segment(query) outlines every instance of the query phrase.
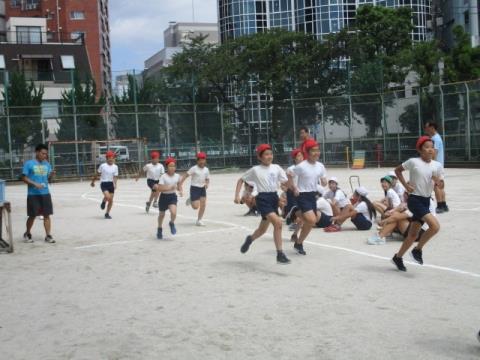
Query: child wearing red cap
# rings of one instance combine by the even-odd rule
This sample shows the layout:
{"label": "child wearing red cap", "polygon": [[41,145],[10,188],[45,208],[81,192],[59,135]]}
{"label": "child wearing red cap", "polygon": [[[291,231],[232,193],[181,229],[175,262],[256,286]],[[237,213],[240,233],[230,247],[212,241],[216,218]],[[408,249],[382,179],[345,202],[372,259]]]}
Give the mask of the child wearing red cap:
{"label": "child wearing red cap", "polygon": [[119,173],[118,166],[114,163],[116,154],[112,151],[107,151],[106,156],[106,162],[101,164],[98,169],[96,174],[93,177],[91,183],[91,187],[94,187],[99,174],[100,174],[100,187],[104,197],[101,203],[100,207],[103,211],[105,209],[107,202],[108,204],[107,210],[104,216],[106,219],[111,219],[110,212],[112,208],[113,204],[113,200],[115,191],[117,187],[117,181]]}
{"label": "child wearing red cap", "polygon": [[[423,264],[422,250],[425,245],[440,229],[440,225],[437,219],[430,211],[430,199],[434,188],[434,184],[440,183],[443,178],[444,174],[443,166],[438,162],[433,160],[435,153],[432,139],[427,136],[422,136],[417,141],[416,148],[420,156],[415,158],[411,158],[406,161],[395,169],[396,176],[409,194],[407,204],[409,211],[413,214],[412,220],[408,234],[398,252],[393,256],[392,261],[400,271],[406,271],[402,257],[412,245],[417,237],[423,224],[427,223],[429,228],[421,236],[417,245],[411,252],[412,259],[420,264]],[[403,175],[404,170],[409,170],[410,178],[408,184]]]}
{"label": "child wearing red cap", "polygon": [[259,225],[253,234],[247,236],[244,243],[241,247],[241,253],[246,253],[253,242],[264,234],[271,223],[274,228],[274,240],[277,253],[277,263],[282,264],[287,264],[291,262],[282,251],[282,220],[278,213],[279,199],[277,191],[279,183],[287,183],[288,179],[284,170],[278,164],[272,164],[273,158],[273,153],[270,144],[261,144],[256,149],[257,155],[260,165],[255,166],[246,172],[237,183],[234,203],[240,204],[240,192],[244,182],[255,184],[258,192],[256,199],[256,206],[262,217]]}
{"label": "child wearing red cap", "polygon": [[158,207],[158,203],[157,203],[160,193],[158,190],[158,185],[160,177],[165,173],[164,166],[159,162],[160,157],[160,153],[154,150],[151,154],[151,162],[145,165],[141,171],[139,171],[135,180],[137,182],[143,170],[146,175],[147,179],[147,185],[151,191],[149,199],[146,203],[146,212],[148,213],[153,200],[153,206],[154,208]]}
{"label": "child wearing red cap", "polygon": [[183,186],[184,181],[191,175],[190,197],[186,201],[187,206],[191,205],[194,210],[198,210],[198,214],[196,224],[198,226],[206,226],[202,220],[206,206],[206,200],[207,196],[206,191],[209,185],[209,170],[206,166],[206,154],[203,152],[199,152],[196,157],[197,159],[197,164],[189,169],[182,177],[180,181],[180,186]]}
{"label": "child wearing red cap", "polygon": [[[297,201],[298,207],[302,214],[302,228],[299,236],[294,243],[294,248],[300,255],[306,255],[303,246],[304,241],[317,221],[316,214],[317,208],[316,203],[317,187],[320,182],[323,187],[327,184],[326,173],[324,165],[318,161],[320,154],[319,144],[314,139],[307,139],[304,143],[304,148],[307,153],[307,159],[303,161],[294,168],[292,174],[288,174],[289,180],[289,186],[297,197]],[[298,176],[297,184],[294,182],[293,173]]]}
{"label": "child wearing red cap", "polygon": [[170,219],[169,226],[172,235],[175,235],[177,231],[174,223],[176,218],[177,210],[177,196],[176,189],[182,197],[182,190],[180,182],[180,175],[176,173],[176,160],[170,157],[165,160],[166,172],[160,178],[158,188],[161,193],[159,200],[159,210],[157,234],[157,239],[162,239],[163,235],[162,226],[166,211],[170,210]]}

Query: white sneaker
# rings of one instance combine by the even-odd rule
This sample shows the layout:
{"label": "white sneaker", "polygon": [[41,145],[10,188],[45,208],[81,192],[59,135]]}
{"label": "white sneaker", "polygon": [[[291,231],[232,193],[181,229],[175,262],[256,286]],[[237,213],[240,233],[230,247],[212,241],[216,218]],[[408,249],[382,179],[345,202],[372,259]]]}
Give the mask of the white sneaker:
{"label": "white sneaker", "polygon": [[375,234],[371,236],[367,239],[367,244],[372,245],[382,245],[386,244],[386,239],[383,237],[381,237],[377,234]]}
{"label": "white sneaker", "polygon": [[197,226],[206,226],[204,222],[201,220],[197,220],[196,225]]}
{"label": "white sneaker", "polygon": [[185,206],[190,206],[191,204],[191,199],[190,198],[191,197],[187,198],[185,204],[187,205]]}

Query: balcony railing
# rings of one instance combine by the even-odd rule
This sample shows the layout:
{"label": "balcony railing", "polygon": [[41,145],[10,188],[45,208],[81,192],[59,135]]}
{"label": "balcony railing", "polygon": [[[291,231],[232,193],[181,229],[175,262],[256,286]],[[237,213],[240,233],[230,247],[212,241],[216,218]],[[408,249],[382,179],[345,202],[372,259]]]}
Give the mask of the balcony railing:
{"label": "balcony railing", "polygon": [[34,30],[23,31],[22,29],[18,31],[9,31],[5,33],[7,34],[0,39],[0,43],[19,44],[73,44],[84,45],[85,43],[84,34],[82,33],[48,32],[42,32]]}

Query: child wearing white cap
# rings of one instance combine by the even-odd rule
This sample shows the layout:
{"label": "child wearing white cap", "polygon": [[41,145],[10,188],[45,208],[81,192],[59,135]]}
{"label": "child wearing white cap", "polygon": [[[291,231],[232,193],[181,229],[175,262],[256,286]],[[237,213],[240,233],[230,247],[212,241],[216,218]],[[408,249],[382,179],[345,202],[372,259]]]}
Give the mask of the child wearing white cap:
{"label": "child wearing white cap", "polygon": [[342,224],[348,219],[350,218],[352,222],[358,230],[362,230],[363,231],[372,229],[371,228],[374,220],[376,216],[376,211],[372,203],[368,198],[368,190],[361,186],[355,190],[351,200],[353,204],[348,204],[344,209],[341,214],[332,218],[332,222],[333,221],[340,226]]}
{"label": "child wearing white cap", "polygon": [[392,189],[396,192],[399,197],[401,202],[404,203],[406,203],[406,195],[404,186],[399,182],[397,177],[394,171],[389,171],[388,176],[390,176],[392,179],[393,180],[392,185]]}
{"label": "child wearing white cap", "polygon": [[[338,185],[338,179],[333,176],[328,179],[328,186],[329,190],[322,196],[330,202],[333,212],[334,216],[348,215],[348,211],[345,211],[347,207],[350,203],[345,193],[340,188]],[[340,224],[336,223],[337,224],[331,224],[323,229],[326,231],[329,232],[336,232],[341,230]]]}

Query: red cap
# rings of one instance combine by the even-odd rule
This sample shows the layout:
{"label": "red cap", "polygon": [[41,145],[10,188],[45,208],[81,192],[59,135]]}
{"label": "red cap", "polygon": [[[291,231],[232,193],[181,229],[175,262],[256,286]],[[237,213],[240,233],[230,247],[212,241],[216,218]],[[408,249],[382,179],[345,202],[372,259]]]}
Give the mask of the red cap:
{"label": "red cap", "polygon": [[291,153],[292,160],[293,159],[295,159],[298,154],[303,152],[300,150],[302,149],[294,149]]}
{"label": "red cap", "polygon": [[256,150],[257,156],[261,156],[262,155],[264,151],[268,150],[272,150],[271,145],[267,144],[261,144],[257,146]]}
{"label": "red cap", "polygon": [[175,165],[176,161],[174,158],[170,157],[168,157],[165,161],[165,166],[166,164],[167,168],[170,163],[174,163]]}
{"label": "red cap", "polygon": [[197,160],[200,159],[206,159],[207,157],[206,153],[202,152],[198,152],[196,156]]}
{"label": "red cap", "polygon": [[115,152],[110,150],[106,152],[106,158],[115,158],[116,156]]}
{"label": "red cap", "polygon": [[420,151],[422,147],[425,142],[430,141],[433,143],[433,140],[428,136],[420,136],[416,143],[416,147],[417,151]]}
{"label": "red cap", "polygon": [[160,153],[157,151],[152,151],[151,154],[151,158],[154,159],[159,159],[160,157]]}
{"label": "red cap", "polygon": [[308,153],[311,148],[317,147],[320,145],[313,139],[306,139],[303,145],[304,150]]}

